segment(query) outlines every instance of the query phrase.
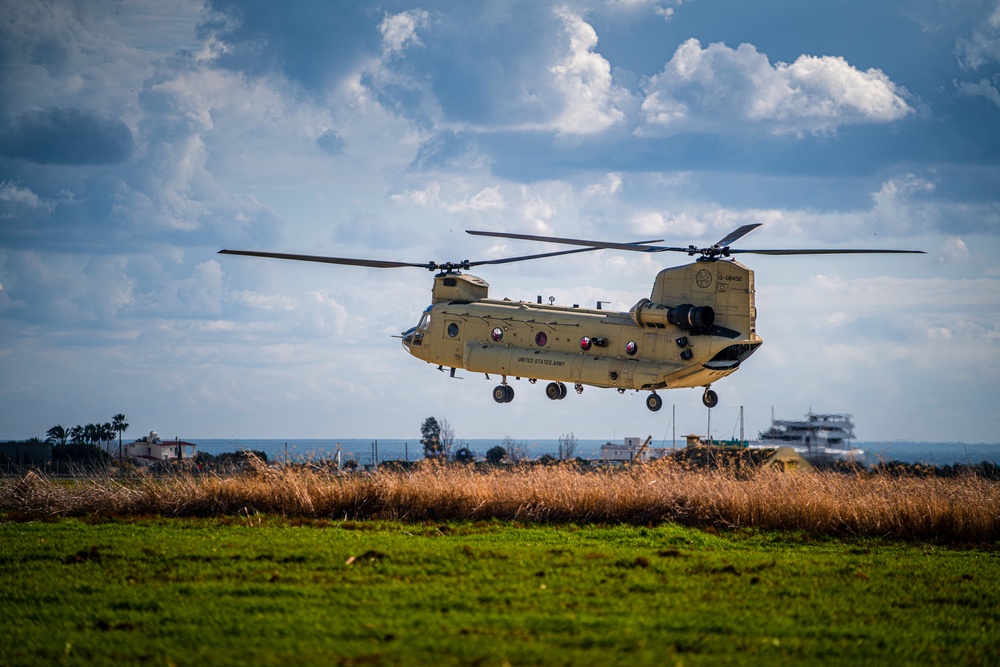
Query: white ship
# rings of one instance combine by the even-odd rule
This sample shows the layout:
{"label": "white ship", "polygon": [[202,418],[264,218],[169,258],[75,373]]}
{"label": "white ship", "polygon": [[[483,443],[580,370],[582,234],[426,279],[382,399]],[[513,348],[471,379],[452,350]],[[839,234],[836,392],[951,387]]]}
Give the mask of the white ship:
{"label": "white ship", "polygon": [[855,438],[853,416],[848,414],[821,414],[809,412],[804,420],[777,420],[772,417],[771,427],[759,434],[759,439],[750,446],[760,448],[791,447],[798,453],[809,459],[832,459],[863,458],[864,450],[852,447],[852,442]]}

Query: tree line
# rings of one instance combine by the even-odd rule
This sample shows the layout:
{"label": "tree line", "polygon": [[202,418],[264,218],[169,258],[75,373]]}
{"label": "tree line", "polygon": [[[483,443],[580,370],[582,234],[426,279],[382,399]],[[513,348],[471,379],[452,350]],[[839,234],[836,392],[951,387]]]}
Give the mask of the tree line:
{"label": "tree line", "polygon": [[124,414],[120,413],[113,416],[110,422],[74,426],[68,429],[61,425],[52,426],[46,433],[46,441],[49,445],[64,447],[68,445],[88,445],[101,448],[107,451],[111,451],[111,446],[117,436],[120,457],[122,448],[122,436],[129,427]]}
{"label": "tree line", "polygon": [[[461,463],[474,463],[476,456],[466,444],[454,450],[456,442],[454,430],[446,419],[438,419],[434,417],[428,417],[421,426],[421,440],[425,458],[443,461],[452,460]],[[499,465],[503,463],[515,463],[525,459],[527,455],[525,447],[506,435],[501,443],[491,448],[484,454],[486,462],[493,465]],[[577,446],[577,437],[571,432],[560,436],[559,441],[559,454],[558,459],[550,455],[545,455],[551,460],[569,460],[575,457]]]}

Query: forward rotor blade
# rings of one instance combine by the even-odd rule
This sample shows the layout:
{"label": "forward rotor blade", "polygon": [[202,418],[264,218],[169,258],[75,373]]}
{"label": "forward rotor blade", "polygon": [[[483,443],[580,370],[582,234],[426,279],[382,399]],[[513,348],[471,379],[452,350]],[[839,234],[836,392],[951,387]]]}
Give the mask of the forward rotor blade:
{"label": "forward rotor blade", "polygon": [[787,255],[812,255],[835,254],[926,254],[925,251],[911,250],[885,249],[752,249],[730,249],[729,254]]}
{"label": "forward rotor blade", "polygon": [[439,266],[433,263],[423,263],[423,264],[392,261],[344,258],[308,255],[236,250],[225,250],[220,250],[218,254],[223,254],[270,258],[299,261],[357,266],[376,268],[392,268],[413,267],[434,270]]}
{"label": "forward rotor blade", "polygon": [[490,260],[474,261],[468,263],[468,267],[483,265],[495,265],[550,257],[587,252],[591,252],[600,249],[596,248],[587,247],[572,250],[560,251],[547,253]]}
{"label": "forward rotor blade", "polygon": [[688,252],[688,248],[655,246],[648,244],[661,241],[663,239],[633,243],[619,243],[534,235],[470,230],[465,230],[472,235],[501,238],[505,238],[572,245],[584,246],[594,249],[613,249],[646,252],[678,251],[683,252]]}
{"label": "forward rotor blade", "polygon": [[764,223],[753,223],[742,226],[733,231],[715,244],[718,247],[725,247],[730,245],[737,240],[748,234],[762,225]]}

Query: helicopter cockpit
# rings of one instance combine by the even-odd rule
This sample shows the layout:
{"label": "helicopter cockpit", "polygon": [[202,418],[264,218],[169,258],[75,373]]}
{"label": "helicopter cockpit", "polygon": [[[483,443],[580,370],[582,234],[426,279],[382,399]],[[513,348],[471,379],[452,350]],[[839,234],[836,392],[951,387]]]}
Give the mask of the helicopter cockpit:
{"label": "helicopter cockpit", "polygon": [[429,329],[430,325],[431,310],[432,306],[428,306],[423,313],[420,320],[417,325],[402,333],[402,344],[408,351],[414,346],[421,346],[424,337]]}

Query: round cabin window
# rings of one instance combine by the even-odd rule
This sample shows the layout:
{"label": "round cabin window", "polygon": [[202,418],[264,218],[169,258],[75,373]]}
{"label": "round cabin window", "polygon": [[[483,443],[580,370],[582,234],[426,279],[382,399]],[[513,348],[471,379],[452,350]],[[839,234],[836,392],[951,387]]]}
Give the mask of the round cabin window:
{"label": "round cabin window", "polygon": [[458,324],[453,322],[448,325],[447,332],[449,336],[453,338],[458,336],[459,332],[459,328]]}
{"label": "round cabin window", "polygon": [[637,352],[637,343],[634,341],[629,341],[625,347],[626,353],[630,356],[634,356]]}
{"label": "round cabin window", "polygon": [[580,340],[580,347],[585,351],[590,349],[592,345],[591,337],[585,336]]}
{"label": "round cabin window", "polygon": [[544,347],[547,343],[547,334],[544,332],[538,332],[535,337],[535,341],[536,345],[540,347]]}
{"label": "round cabin window", "polygon": [[498,343],[502,341],[503,337],[503,330],[499,327],[495,327],[491,333],[491,337],[493,341]]}

